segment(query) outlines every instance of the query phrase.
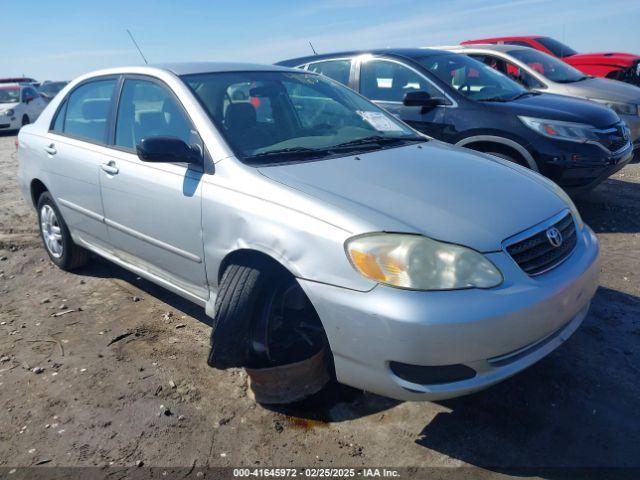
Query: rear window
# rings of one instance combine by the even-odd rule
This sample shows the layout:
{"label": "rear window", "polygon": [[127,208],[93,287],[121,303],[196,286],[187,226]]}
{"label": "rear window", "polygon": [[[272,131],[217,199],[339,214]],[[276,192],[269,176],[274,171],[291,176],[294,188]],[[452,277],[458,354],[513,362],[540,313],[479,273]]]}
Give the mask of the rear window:
{"label": "rear window", "polygon": [[345,59],[341,60],[329,60],[308,64],[308,70],[317,73],[319,73],[328,77],[345,85],[348,85],[352,60]]}
{"label": "rear window", "polygon": [[[65,108],[61,109],[58,115],[64,115],[64,120],[60,131],[67,135],[99,143],[106,143],[109,113],[116,84],[116,79],[106,79],[86,83],[76,88],[70,95],[65,103]],[[57,116],[53,124],[59,128],[60,124]]]}

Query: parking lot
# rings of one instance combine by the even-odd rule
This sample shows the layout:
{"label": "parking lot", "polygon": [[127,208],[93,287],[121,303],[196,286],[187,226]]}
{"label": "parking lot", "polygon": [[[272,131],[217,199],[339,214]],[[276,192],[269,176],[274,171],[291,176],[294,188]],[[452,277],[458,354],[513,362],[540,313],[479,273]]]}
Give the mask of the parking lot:
{"label": "parking lot", "polygon": [[502,478],[509,475],[554,478],[585,478],[564,469],[592,467],[640,467],[640,215],[640,164],[633,163],[576,202],[585,221],[597,232],[602,248],[601,285],[585,323],[565,345],[523,373],[484,392],[453,400],[434,403],[402,403],[335,385],[310,400],[291,407],[270,409],[255,404],[247,390],[247,379],[243,370],[214,371],[205,364],[211,324],[202,309],[99,258],[77,273],[66,273],[52,266],[39,242],[35,212],[19,195],[16,177],[15,135],[0,136],[0,364],[0,466],[133,466],[137,465],[194,467],[217,466],[360,466],[433,467],[434,478],[457,467],[465,478]]}

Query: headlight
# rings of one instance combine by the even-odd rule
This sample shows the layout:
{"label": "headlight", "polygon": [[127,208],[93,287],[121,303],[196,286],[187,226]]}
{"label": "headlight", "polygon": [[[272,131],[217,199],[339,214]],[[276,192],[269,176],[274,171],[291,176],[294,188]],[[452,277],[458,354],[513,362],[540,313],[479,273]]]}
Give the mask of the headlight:
{"label": "headlight", "polygon": [[377,282],[396,287],[417,290],[442,290],[476,288],[490,288],[501,284],[503,280],[501,272],[482,254],[472,249],[457,245],[438,241],[420,235],[406,234],[374,233],[351,238],[346,243],[346,251],[353,265],[362,275]]}
{"label": "headlight", "polygon": [[640,115],[640,105],[632,103],[616,102],[602,99],[592,98],[588,99],[598,103],[603,104],[615,111],[616,113],[624,115],[631,115],[636,116]]}
{"label": "headlight", "polygon": [[2,113],[7,116],[13,116],[15,112],[14,111],[13,109],[8,109],[3,112]]}
{"label": "headlight", "polygon": [[544,136],[549,138],[583,143],[587,141],[598,141],[598,138],[593,130],[596,128],[591,125],[587,124],[544,119],[522,116],[517,117],[527,126]]}

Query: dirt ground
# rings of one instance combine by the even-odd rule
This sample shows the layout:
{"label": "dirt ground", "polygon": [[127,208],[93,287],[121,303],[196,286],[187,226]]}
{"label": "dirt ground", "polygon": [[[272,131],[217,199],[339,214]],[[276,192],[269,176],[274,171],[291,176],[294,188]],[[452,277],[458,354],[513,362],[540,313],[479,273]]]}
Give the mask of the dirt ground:
{"label": "dirt ground", "polygon": [[509,477],[585,478],[586,473],[571,473],[564,467],[640,467],[640,168],[639,164],[631,164],[577,203],[586,222],[598,233],[603,253],[601,284],[587,319],[570,341],[527,371],[484,392],[446,402],[402,403],[336,385],[309,401],[288,408],[268,409],[255,404],[248,394],[244,370],[216,371],[205,365],[211,323],[200,308],[105,261],[96,258],[88,268],[69,274],[52,266],[38,238],[35,212],[20,196],[16,181],[15,135],[0,135],[0,460],[0,467],[51,466],[144,466],[187,467],[187,473],[206,466],[429,467],[430,478],[447,478],[456,472],[463,478],[505,478]]}

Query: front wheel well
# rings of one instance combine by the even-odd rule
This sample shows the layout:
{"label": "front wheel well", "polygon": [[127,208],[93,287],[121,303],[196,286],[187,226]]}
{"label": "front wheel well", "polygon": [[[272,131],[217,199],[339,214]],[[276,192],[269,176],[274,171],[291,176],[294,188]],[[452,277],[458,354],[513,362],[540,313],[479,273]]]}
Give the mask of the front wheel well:
{"label": "front wheel well", "polygon": [[48,191],[47,187],[38,179],[33,179],[30,185],[30,190],[32,202],[34,207],[37,207],[40,197],[43,193]]}
{"label": "front wheel well", "polygon": [[479,141],[462,145],[467,148],[485,153],[500,153],[513,159],[514,162],[526,168],[531,168],[528,162],[521,153],[516,150],[516,149],[504,144],[490,141]]}
{"label": "front wheel well", "polygon": [[219,284],[227,267],[231,264],[241,262],[249,262],[258,263],[265,262],[273,266],[274,269],[280,270],[284,273],[293,277],[295,277],[284,265],[272,257],[258,250],[248,249],[240,249],[229,253],[224,258],[220,264],[217,274],[217,280]]}

